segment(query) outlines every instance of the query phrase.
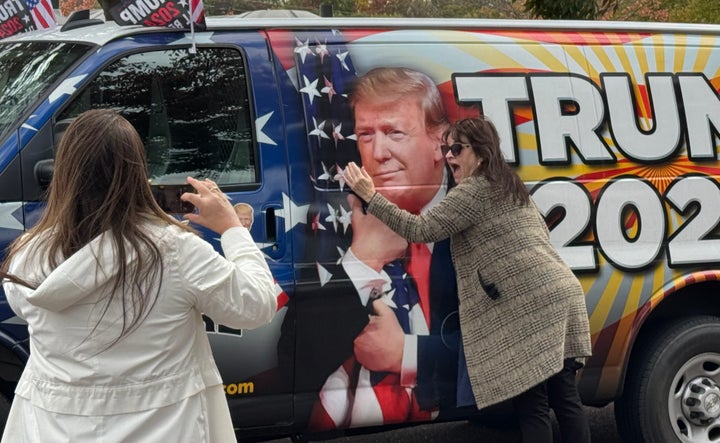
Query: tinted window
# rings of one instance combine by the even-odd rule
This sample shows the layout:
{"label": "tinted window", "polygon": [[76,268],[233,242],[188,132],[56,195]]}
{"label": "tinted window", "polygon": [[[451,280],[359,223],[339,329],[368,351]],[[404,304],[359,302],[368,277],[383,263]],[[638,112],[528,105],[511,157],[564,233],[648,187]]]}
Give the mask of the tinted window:
{"label": "tinted window", "polygon": [[199,48],[195,55],[189,54],[187,49],[157,51],[134,54],[118,60],[103,70],[59,118],[56,125],[61,128],[81,112],[94,108],[111,108],[117,110],[133,124],[143,139],[147,150],[149,174],[155,184],[183,183],[188,175],[203,178],[211,178],[221,184],[248,184],[257,182],[257,166],[251,127],[247,83],[243,61],[240,52],[227,48]]}
{"label": "tinted window", "polygon": [[0,142],[4,139],[10,131],[16,128],[15,121],[31,108],[39,98],[43,96],[54,82],[71,66],[91,48],[85,45],[66,43],[32,42],[21,42],[4,44],[0,45]]}

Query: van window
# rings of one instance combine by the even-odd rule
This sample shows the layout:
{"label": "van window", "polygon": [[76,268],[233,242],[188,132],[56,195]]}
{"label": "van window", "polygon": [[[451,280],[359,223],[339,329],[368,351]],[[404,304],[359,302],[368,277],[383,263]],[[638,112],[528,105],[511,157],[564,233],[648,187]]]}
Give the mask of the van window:
{"label": "van window", "polygon": [[23,116],[62,74],[91,48],[87,45],[70,43],[44,42],[20,42],[0,45],[0,141],[4,140],[7,135],[16,127],[15,121]]}
{"label": "van window", "polygon": [[196,54],[190,54],[187,49],[178,49],[136,53],[120,59],[103,69],[59,117],[56,123],[56,132],[85,110],[97,108],[111,108],[126,117],[140,133],[147,150],[149,174],[153,184],[184,183],[188,175],[215,180],[219,184],[253,184],[258,182],[257,164],[252,134],[246,74],[241,54],[236,50],[228,48],[199,48]]}

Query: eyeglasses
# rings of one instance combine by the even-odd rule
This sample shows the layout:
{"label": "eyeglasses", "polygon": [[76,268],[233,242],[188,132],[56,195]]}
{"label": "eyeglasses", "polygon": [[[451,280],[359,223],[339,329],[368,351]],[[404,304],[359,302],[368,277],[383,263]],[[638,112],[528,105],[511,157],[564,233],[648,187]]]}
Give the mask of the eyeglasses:
{"label": "eyeglasses", "polygon": [[467,148],[472,148],[472,144],[462,143],[455,143],[449,146],[444,144],[440,146],[443,156],[447,155],[448,151],[451,152],[454,157],[457,157],[461,153],[462,149]]}

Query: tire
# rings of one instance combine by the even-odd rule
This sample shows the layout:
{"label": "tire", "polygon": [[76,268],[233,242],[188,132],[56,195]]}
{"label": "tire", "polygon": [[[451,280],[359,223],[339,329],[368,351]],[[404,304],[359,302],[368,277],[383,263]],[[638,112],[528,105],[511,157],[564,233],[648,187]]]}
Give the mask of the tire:
{"label": "tire", "polygon": [[624,441],[631,442],[663,443],[668,442],[717,442],[720,437],[720,318],[709,316],[697,316],[675,320],[662,329],[651,341],[645,341],[637,356],[633,356],[627,377],[623,396],[615,401],[615,414],[619,432]]}

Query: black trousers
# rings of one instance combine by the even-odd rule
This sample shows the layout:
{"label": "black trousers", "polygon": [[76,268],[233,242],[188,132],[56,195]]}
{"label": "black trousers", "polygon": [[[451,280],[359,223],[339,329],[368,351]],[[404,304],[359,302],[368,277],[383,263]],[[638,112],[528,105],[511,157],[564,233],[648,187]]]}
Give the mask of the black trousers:
{"label": "black trousers", "polygon": [[576,371],[582,366],[573,359],[566,359],[561,371],[548,379],[516,397],[512,401],[522,433],[523,442],[553,443],[553,436],[550,409],[554,411],[558,422],[563,443],[591,443],[588,421],[578,394],[575,382]]}

